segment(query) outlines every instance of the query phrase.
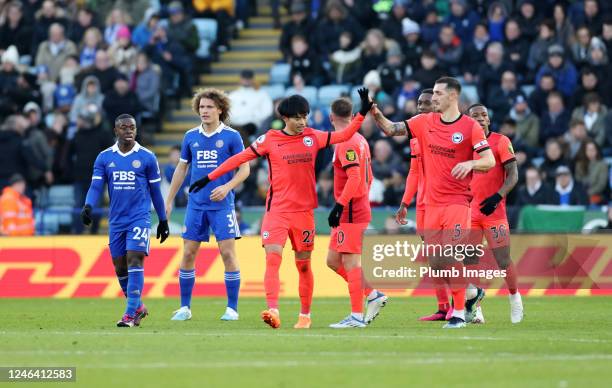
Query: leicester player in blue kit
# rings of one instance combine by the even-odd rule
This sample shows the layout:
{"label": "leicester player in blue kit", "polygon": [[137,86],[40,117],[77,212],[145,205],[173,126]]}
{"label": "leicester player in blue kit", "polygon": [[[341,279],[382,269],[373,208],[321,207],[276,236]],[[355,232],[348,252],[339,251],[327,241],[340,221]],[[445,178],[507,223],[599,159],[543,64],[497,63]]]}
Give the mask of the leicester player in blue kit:
{"label": "leicester player in blue kit", "polygon": [[[191,318],[191,300],[193,288],[195,284],[195,261],[201,242],[209,242],[210,228],[214,233],[225,268],[225,282],[227,297],[227,308],[221,319],[227,321],[233,321],[239,318],[237,305],[240,285],[240,273],[235,251],[235,240],[241,237],[235,213],[233,189],[249,176],[249,164],[244,162],[239,168],[237,173],[229,172],[199,192],[189,193],[188,202],[183,231],[184,251],[179,271],[179,281],[181,297],[181,307],[175,311],[172,320],[184,321]],[[183,183],[190,165],[191,171],[191,183],[205,177],[230,157],[243,151],[244,147],[240,133],[224,124],[229,117],[230,103],[229,99],[222,91],[214,89],[205,89],[197,92],[193,99],[192,109],[201,118],[201,125],[186,132],[182,143],[180,160],[173,175],[165,205],[168,218],[170,218],[173,202],[177,192]]]}
{"label": "leicester player in blue kit", "polygon": [[144,256],[148,255],[151,222],[150,217],[151,200],[160,220],[157,229],[157,237],[162,244],[170,234],[160,187],[161,178],[157,160],[153,153],[140,145],[135,141],[137,129],[135,119],[130,115],[124,114],[117,117],[114,130],[117,138],[117,143],[99,154],[94,163],[92,180],[81,215],[82,221],[86,226],[92,223],[92,209],[97,203],[106,182],[110,199],[109,220],[109,246],[116,274],[122,289],[127,298],[127,307],[122,319],[117,322],[118,327],[137,327],[148,312],[141,299],[144,282]]}

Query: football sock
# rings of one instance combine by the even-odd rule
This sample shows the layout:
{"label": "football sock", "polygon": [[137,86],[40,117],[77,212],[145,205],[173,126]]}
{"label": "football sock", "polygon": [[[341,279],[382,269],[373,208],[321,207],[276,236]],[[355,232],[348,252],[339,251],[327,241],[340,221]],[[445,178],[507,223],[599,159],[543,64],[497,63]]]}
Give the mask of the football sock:
{"label": "football sock", "polygon": [[350,298],[351,306],[351,310],[354,316],[355,313],[362,314],[363,312],[363,302],[362,279],[362,271],[361,267],[355,267],[348,272],[348,287]]}
{"label": "football sock", "polygon": [[144,269],[141,267],[129,267],[128,270],[127,298],[127,303],[126,312],[129,316],[133,317],[137,308],[139,307],[141,299],[142,292],[144,284]]}
{"label": "football sock", "polygon": [[266,268],[264,278],[264,287],[265,289],[268,308],[273,309],[278,309],[278,303],[280,287],[279,271],[282,258],[281,254],[274,252],[266,253]]}
{"label": "football sock", "polygon": [[446,282],[443,279],[435,277],[437,278],[433,278],[433,282],[435,290],[436,297],[438,305],[438,310],[445,312],[449,310],[450,306],[448,294],[446,286]]}
{"label": "football sock", "polygon": [[231,307],[234,311],[238,311],[237,307],[238,303],[238,299],[240,286],[240,271],[233,271],[229,272],[225,272],[224,277],[225,283],[228,302],[227,301],[227,307]]}
{"label": "football sock", "polygon": [[[344,280],[348,282],[348,276],[346,271],[343,265],[342,264],[336,269],[336,273],[341,276]],[[370,287],[368,285],[365,281],[365,279],[363,279],[362,285],[363,291],[363,295],[366,297],[375,291]],[[374,297],[373,295],[372,298]]]}
{"label": "football sock", "polygon": [[511,262],[508,266],[506,270],[506,276],[505,280],[510,294],[512,295],[516,294],[518,289],[517,282],[517,277],[515,264]]}
{"label": "football sock", "polygon": [[128,274],[127,273],[123,274],[122,275],[122,276],[117,275],[117,278],[119,282],[120,286],[125,297],[127,297],[128,276]]}
{"label": "football sock", "polygon": [[179,269],[179,281],[181,300],[181,307],[186,306],[190,308],[193,288],[195,283],[195,269],[187,270],[183,269]]}
{"label": "football sock", "polygon": [[299,294],[301,302],[301,314],[309,314],[312,301],[314,282],[310,259],[298,259],[296,258],[295,262],[298,270],[299,276]]}

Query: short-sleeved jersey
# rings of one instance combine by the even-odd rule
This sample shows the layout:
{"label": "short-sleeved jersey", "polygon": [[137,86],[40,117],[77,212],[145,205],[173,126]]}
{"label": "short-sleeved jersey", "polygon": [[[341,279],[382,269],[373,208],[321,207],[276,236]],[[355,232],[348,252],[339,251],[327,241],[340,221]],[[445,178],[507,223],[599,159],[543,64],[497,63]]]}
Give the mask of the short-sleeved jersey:
{"label": "short-sleeved jersey", "polygon": [[[485,199],[496,193],[503,184],[506,177],[505,170],[506,165],[516,160],[511,142],[507,137],[498,133],[490,132],[487,138],[488,142],[496,161],[496,165],[487,172],[475,171],[470,186],[474,197],[472,201],[472,206],[480,207],[479,204]],[[503,198],[496,210],[486,218],[493,219],[506,219],[505,198]],[[474,159],[480,158],[476,153]],[[478,214],[482,215],[479,210]],[[472,211],[474,216],[474,209]]]}
{"label": "short-sleeved jersey", "polygon": [[127,228],[136,220],[150,220],[151,198],[149,184],[162,181],[157,160],[153,152],[137,144],[127,153],[121,153],[117,144],[101,152],[95,160],[92,180],[101,180],[108,184],[108,192],[110,200],[109,215],[109,224],[111,229],[116,230]]}
{"label": "short-sleeved jersey", "polygon": [[471,174],[461,180],[454,178],[451,174],[452,169],[459,163],[473,159],[473,152],[481,152],[489,148],[483,129],[474,119],[462,114],[455,121],[448,123],[443,122],[440,113],[434,112],[415,116],[407,121],[406,124],[412,136],[418,139],[423,160],[425,175],[425,206],[442,206],[450,204],[463,204],[468,206],[472,197],[469,186],[471,179]]}
{"label": "short-sleeved jersey", "polygon": [[[206,176],[230,157],[245,149],[240,134],[235,130],[221,123],[215,131],[208,134],[199,126],[186,132],[182,143],[180,160],[191,165],[190,170],[191,184]],[[216,202],[210,200],[210,195],[213,189],[230,181],[235,176],[233,171],[225,174],[212,182],[197,192],[190,193],[188,199],[190,208],[201,210],[217,210],[234,207],[234,193],[232,189],[222,201]]]}
{"label": "short-sleeved jersey", "polygon": [[360,183],[354,197],[350,200],[341,217],[340,222],[345,223],[365,223],[371,221],[371,210],[369,200],[369,194],[372,178],[371,158],[369,146],[362,134],[356,133],[347,141],[336,145],[333,158],[334,178],[334,195],[337,200],[340,197],[348,179],[346,170],[350,168],[359,168]]}
{"label": "short-sleeved jersey", "polygon": [[418,172],[417,195],[416,205],[417,209],[422,209],[425,205],[425,174],[423,166],[423,158],[418,139],[413,137],[410,141],[410,151],[411,163],[416,163],[416,168]]}
{"label": "short-sleeved jersey", "polygon": [[316,190],[315,161],[318,151],[322,148],[329,146],[331,138],[331,132],[325,132],[306,127],[300,134],[291,135],[281,130],[271,130],[257,138],[250,148],[257,156],[266,158],[268,162],[270,186],[268,190],[266,202],[266,211],[273,212],[299,212],[312,210],[318,206]]}

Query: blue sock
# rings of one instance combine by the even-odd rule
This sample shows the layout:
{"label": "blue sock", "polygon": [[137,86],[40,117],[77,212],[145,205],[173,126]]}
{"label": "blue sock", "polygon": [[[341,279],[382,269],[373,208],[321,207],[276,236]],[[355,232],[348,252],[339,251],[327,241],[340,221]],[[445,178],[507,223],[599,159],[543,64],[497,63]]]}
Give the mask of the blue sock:
{"label": "blue sock", "polygon": [[141,267],[129,267],[128,270],[127,297],[127,303],[126,314],[133,316],[135,315],[135,311],[140,306],[141,296],[144,284],[144,269]]}
{"label": "blue sock", "polygon": [[195,269],[187,270],[179,269],[179,280],[181,299],[181,307],[186,306],[190,308],[192,295],[192,291],[195,283]]}
{"label": "blue sock", "polygon": [[238,311],[237,307],[238,303],[238,299],[240,286],[240,271],[235,271],[231,272],[225,272],[224,276],[227,295],[228,300],[227,307],[229,307],[236,311]]}
{"label": "blue sock", "polygon": [[125,276],[117,276],[119,283],[124,295],[125,296],[127,297],[128,278],[128,277],[127,273]]}

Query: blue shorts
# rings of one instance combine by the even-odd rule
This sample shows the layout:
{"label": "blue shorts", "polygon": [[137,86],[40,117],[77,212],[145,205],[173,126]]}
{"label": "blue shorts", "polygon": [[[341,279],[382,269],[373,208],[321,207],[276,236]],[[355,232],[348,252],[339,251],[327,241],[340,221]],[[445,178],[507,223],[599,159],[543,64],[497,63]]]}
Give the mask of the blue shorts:
{"label": "blue shorts", "polygon": [[199,210],[188,207],[185,216],[185,220],[182,235],[183,239],[200,242],[209,242],[211,227],[217,241],[227,240],[232,238],[237,239],[241,238],[239,227],[236,217],[234,208],[228,208],[217,210]]}
{"label": "blue shorts", "polygon": [[148,256],[149,253],[151,226],[150,220],[135,220],[128,227],[115,229],[111,228],[109,234],[109,245],[112,259],[126,255],[127,250],[143,252]]}

